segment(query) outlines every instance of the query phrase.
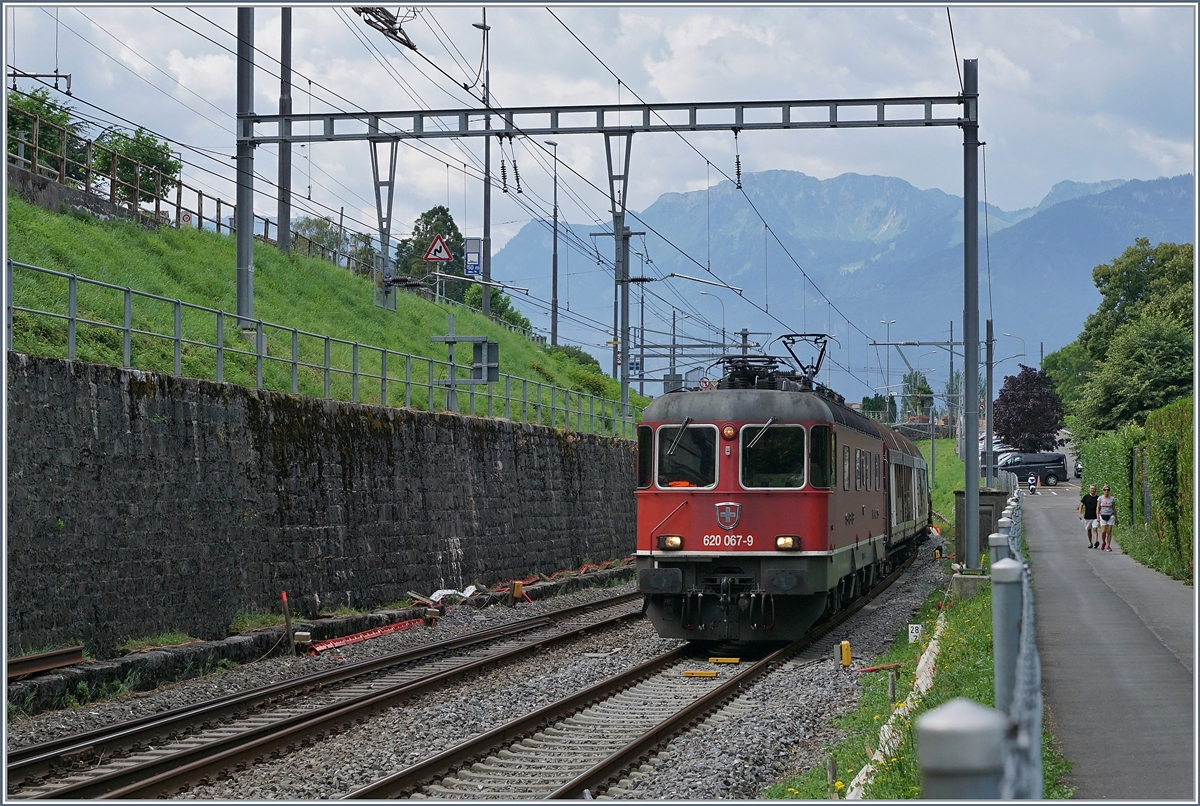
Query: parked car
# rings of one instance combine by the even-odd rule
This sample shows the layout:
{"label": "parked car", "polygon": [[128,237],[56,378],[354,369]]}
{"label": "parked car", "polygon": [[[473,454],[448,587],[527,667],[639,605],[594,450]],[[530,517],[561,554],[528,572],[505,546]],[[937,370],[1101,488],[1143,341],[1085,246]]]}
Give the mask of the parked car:
{"label": "parked car", "polygon": [[1023,480],[1033,473],[1038,476],[1039,482],[1051,487],[1068,478],[1065,454],[1058,453],[1015,453],[999,462],[999,470],[1012,472],[1016,474],[1018,478]]}
{"label": "parked car", "polygon": [[1073,472],[1076,479],[1082,479],[1083,466],[1081,461],[1076,460],[1074,464],[1074,468]]}

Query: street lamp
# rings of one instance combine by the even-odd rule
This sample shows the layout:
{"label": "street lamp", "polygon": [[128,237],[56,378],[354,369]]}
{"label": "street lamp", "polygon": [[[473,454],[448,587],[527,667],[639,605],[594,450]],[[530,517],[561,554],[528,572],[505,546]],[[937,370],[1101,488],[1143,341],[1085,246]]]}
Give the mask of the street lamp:
{"label": "street lamp", "polygon": [[[1026,349],[1025,344],[1023,338],[1014,335],[1006,332],[1002,334],[1005,335],[1003,336],[1017,339],[1021,341],[1022,347],[1022,353],[1019,355],[1024,356],[1026,353]],[[1010,357],[1016,357],[1015,355]]]}
{"label": "street lamp", "polygon": [[701,290],[700,295],[709,296],[717,300],[721,304],[722,312],[721,340],[722,350],[724,354],[726,341],[725,316],[723,301],[719,296]]}
{"label": "street lamp", "polygon": [[558,164],[557,155],[558,142],[546,139],[545,143],[553,148],[554,160],[553,233],[552,282],[551,337],[551,346],[557,346],[558,318],[558,206],[557,198],[558,194],[557,173]]}
{"label": "street lamp", "polygon": [[891,384],[890,373],[890,352],[891,348],[890,341],[890,325],[896,323],[897,320],[880,320],[880,324],[885,324],[887,331],[886,342],[888,343],[887,348],[887,373],[884,386],[886,387]]}

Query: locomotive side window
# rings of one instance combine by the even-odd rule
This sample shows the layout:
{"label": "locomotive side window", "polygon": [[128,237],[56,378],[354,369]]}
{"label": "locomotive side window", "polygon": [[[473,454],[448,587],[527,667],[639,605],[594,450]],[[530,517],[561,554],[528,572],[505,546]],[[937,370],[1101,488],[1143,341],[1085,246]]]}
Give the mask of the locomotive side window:
{"label": "locomotive side window", "polygon": [[880,467],[880,454],[874,454],[874,485],[876,490],[880,489],[880,478],[881,474]]}
{"label": "locomotive side window", "polygon": [[717,430],[715,426],[689,426],[681,432],[679,426],[662,426],[658,432],[658,483],[659,487],[681,488],[712,487],[716,484],[717,456]]}
{"label": "locomotive side window", "polygon": [[833,473],[835,461],[835,452],[830,427],[826,425],[814,425],[809,429],[810,447],[809,474],[811,487],[821,489],[831,489],[834,485]]}
{"label": "locomotive side window", "polygon": [[869,451],[864,451],[864,466],[863,470],[864,482],[864,489],[871,490],[871,461],[872,453]]}
{"label": "locomotive side window", "polygon": [[851,470],[850,446],[843,446],[843,466],[842,470],[843,482],[843,490],[850,490],[850,468]]}
{"label": "locomotive side window", "polygon": [[650,487],[653,481],[653,429],[649,426],[639,426],[637,430],[638,441],[637,452],[637,462],[638,466],[637,479],[637,488],[642,489]]}
{"label": "locomotive side window", "polygon": [[742,429],[741,482],[745,488],[798,488],[804,486],[805,432],[802,426],[773,425],[769,427],[757,426],[746,426]]}
{"label": "locomotive side window", "polygon": [[860,449],[855,449],[855,490],[862,490],[863,486],[863,462],[862,457],[863,451]]}

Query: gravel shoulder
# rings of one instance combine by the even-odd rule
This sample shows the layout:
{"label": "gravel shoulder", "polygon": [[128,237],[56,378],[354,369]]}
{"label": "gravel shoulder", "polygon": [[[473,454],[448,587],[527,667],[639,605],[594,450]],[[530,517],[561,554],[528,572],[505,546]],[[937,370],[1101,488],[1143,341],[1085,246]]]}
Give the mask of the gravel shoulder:
{"label": "gravel shoulder", "polygon": [[[658,638],[649,622],[637,621],[568,641],[410,701],[325,741],[277,760],[259,764],[231,779],[179,794],[183,799],[307,799],[339,797],[406,766],[675,647],[680,642]],[[829,720],[858,704],[858,674],[834,666],[832,644],[849,639],[857,668],[886,650],[930,592],[946,583],[945,573],[926,543],[913,566],[895,586],[865,608],[853,625],[823,639],[831,646],[825,660],[804,664],[793,662],[757,682],[738,701],[670,743],[657,756],[614,786],[609,794],[617,798],[678,799],[755,798],[772,782],[823,761],[822,745],[838,737]],[[319,657],[279,657],[91,705],[8,722],[7,747],[15,748],[170,709],[311,672],[498,625],[635,589],[632,582],[615,587],[593,588],[510,607],[453,608],[432,628],[421,627],[328,652]]]}

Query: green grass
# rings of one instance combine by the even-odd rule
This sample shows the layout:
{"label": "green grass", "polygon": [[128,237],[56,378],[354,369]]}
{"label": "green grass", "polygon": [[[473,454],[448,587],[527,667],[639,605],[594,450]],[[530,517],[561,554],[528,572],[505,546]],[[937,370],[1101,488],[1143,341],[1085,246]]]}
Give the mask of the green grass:
{"label": "green grass", "polygon": [[1194,585],[1193,568],[1189,559],[1183,558],[1166,543],[1157,539],[1151,530],[1140,522],[1130,527],[1120,522],[1113,530],[1113,538],[1122,551],[1139,563],[1159,571],[1175,579],[1180,580],[1189,585]]}
{"label": "green grass", "polygon": [[234,635],[258,629],[284,625],[285,621],[282,613],[254,613],[238,612],[234,617],[228,629],[229,634]]}
{"label": "green grass", "polygon": [[[935,516],[935,521],[945,534],[952,534],[955,520],[954,506],[955,500],[954,491],[963,489],[964,475],[964,462],[955,454],[955,439],[939,439],[935,441],[936,454],[934,466],[934,483],[931,490],[933,510],[949,521],[949,526]],[[924,440],[916,443],[927,463],[929,462],[929,440]]]}
{"label": "green grass", "polygon": [[[448,312],[454,312],[456,333],[486,335],[500,344],[501,373],[618,400],[619,383],[561,353],[554,353],[470,311],[435,304],[409,293],[398,293],[396,313],[374,307],[371,281],[320,259],[284,254],[260,241],[255,243],[254,316],[274,324],[445,362],[446,346],[429,339],[446,333]],[[12,260],[229,312],[235,310],[235,241],[231,235],[168,227],[150,231],[125,221],[103,222],[83,216],[57,215],[8,195],[8,253]],[[66,357],[66,322],[17,311],[14,316],[14,350],[35,355]],[[12,295],[19,306],[66,315],[68,281],[16,268]],[[79,324],[76,357],[86,362],[122,364],[121,332],[106,327]],[[122,292],[78,284],[78,317],[118,325],[125,319]],[[170,340],[134,335],[131,361],[137,369],[173,372],[173,346]],[[173,333],[173,304],[134,298],[132,312],[134,328],[161,333]],[[181,353],[184,375],[215,379],[215,349],[186,343]],[[181,322],[184,338],[212,344],[216,336],[214,315],[184,310]],[[253,387],[255,380],[254,357],[225,354],[224,380]],[[284,391],[292,389],[289,364],[265,361],[264,387]],[[390,405],[403,405],[404,364],[393,355],[388,366]],[[325,375],[320,369],[300,369],[299,387],[302,394],[322,395]],[[300,360],[320,365],[324,359],[324,339],[299,337]],[[291,358],[291,332],[268,331],[268,355]],[[249,350],[252,344],[242,339],[232,318],[227,316],[222,341],[227,349]],[[334,372],[330,392],[336,399],[351,400],[351,378]],[[380,353],[359,349],[360,372],[380,374]],[[362,380],[359,387],[359,402],[379,403],[379,381]],[[352,346],[332,345],[332,364],[349,369],[352,361]],[[429,409],[428,390],[413,388],[411,405]],[[428,363],[413,361],[413,380],[428,381]],[[459,345],[458,364],[470,359],[469,348]],[[433,408],[443,407],[444,391],[434,392]],[[476,411],[486,412],[486,401],[476,392]],[[460,407],[467,410],[469,395],[460,392]],[[550,402],[550,390],[542,389],[544,406]],[[647,400],[634,395],[634,404],[644,406]],[[557,425],[566,424],[560,411]],[[503,394],[503,383],[492,390]]]}
{"label": "green grass", "polygon": [[[915,752],[914,725],[918,716],[960,696],[990,706],[994,704],[990,588],[970,599],[950,602],[940,590],[931,595],[911,621],[926,625],[923,641],[909,645],[906,629],[899,634],[889,650],[870,664],[902,663],[897,675],[897,700],[903,700],[911,689],[918,659],[935,631],[940,604],[946,601],[947,626],[942,634],[933,685],[911,717],[898,725],[904,740],[894,754],[876,766],[875,777],[864,793],[865,799],[920,799],[920,772]],[[870,758],[870,754],[877,745],[880,727],[885,724],[893,709],[887,694],[887,671],[859,675],[861,690],[858,708],[834,721],[834,725],[844,732],[842,739],[825,750],[837,763],[839,795]],[[765,798],[819,800],[828,799],[825,766],[820,763],[797,777],[777,783],[763,792]],[[1050,735],[1043,733],[1045,797],[1049,799],[1069,798],[1072,792],[1061,783],[1070,766],[1053,748]]]}
{"label": "green grass", "polygon": [[131,639],[117,645],[118,652],[126,654],[152,648],[171,646],[175,646],[199,640],[185,633],[177,631],[171,631],[163,634],[135,639]]}

